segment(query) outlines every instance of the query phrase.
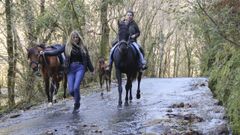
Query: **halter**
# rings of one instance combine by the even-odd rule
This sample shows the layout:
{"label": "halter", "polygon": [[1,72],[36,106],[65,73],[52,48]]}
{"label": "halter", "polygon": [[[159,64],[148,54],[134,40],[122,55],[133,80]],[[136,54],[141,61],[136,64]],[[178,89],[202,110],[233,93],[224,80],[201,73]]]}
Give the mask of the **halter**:
{"label": "halter", "polygon": [[[39,60],[40,62],[40,56],[42,55],[38,54],[37,53],[38,61],[31,61],[30,64],[30,69],[32,66],[32,64],[36,64],[36,67],[33,68],[34,74],[38,75],[36,76],[41,76],[40,71],[40,65],[39,67],[40,63]],[[42,56],[45,62],[46,62],[46,59],[44,56]],[[47,64],[48,63],[46,63],[46,64]]]}
{"label": "halter", "polygon": [[128,44],[127,41],[123,40],[122,40],[118,42],[120,43],[119,44],[123,43]]}
{"label": "halter", "polygon": [[129,48],[128,43],[126,40],[121,40],[120,42],[119,40],[118,47],[119,52],[123,52],[122,51],[120,48],[120,44],[124,43],[125,44],[127,45],[127,50]]}

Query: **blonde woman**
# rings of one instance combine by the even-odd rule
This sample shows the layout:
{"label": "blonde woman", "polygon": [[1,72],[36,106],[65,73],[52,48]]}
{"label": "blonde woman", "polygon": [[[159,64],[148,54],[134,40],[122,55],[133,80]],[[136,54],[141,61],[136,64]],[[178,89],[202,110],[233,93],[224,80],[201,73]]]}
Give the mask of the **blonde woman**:
{"label": "blonde woman", "polygon": [[89,56],[87,48],[84,46],[84,42],[82,37],[81,36],[78,31],[72,31],[66,44],[67,45],[60,46],[62,45],[55,46],[56,50],[52,51],[47,51],[39,53],[42,55],[51,56],[58,55],[64,52],[66,57],[65,62],[65,63],[67,70],[67,76],[68,88],[70,95],[74,97],[74,107],[73,112],[77,112],[80,107],[80,85],[85,73],[88,69],[92,72],[94,72],[94,67],[93,69],[92,63]]}

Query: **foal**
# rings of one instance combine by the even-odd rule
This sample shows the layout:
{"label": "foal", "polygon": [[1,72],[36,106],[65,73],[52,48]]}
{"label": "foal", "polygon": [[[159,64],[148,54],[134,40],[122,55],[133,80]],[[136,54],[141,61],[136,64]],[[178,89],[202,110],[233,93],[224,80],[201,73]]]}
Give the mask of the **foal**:
{"label": "foal", "polygon": [[[98,63],[99,68],[98,69],[99,75],[100,85],[102,90],[102,86],[105,80],[106,83],[106,87],[107,91],[110,91],[111,79],[111,74],[110,70],[108,66],[105,62],[104,58],[100,58],[98,62],[99,64]],[[102,96],[103,94],[103,90],[101,94]]]}

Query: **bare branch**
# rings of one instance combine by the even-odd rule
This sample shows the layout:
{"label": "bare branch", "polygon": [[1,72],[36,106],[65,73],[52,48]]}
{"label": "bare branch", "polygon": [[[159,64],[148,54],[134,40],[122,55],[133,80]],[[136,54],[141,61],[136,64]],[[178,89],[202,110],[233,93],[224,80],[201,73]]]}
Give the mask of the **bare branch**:
{"label": "bare branch", "polygon": [[201,5],[199,2],[199,0],[197,0],[198,5],[199,7],[209,19],[212,23],[216,26],[218,34],[226,40],[232,44],[237,47],[240,47],[240,44],[233,41],[227,37],[224,33],[224,31],[221,31],[219,26],[216,22],[206,11]]}

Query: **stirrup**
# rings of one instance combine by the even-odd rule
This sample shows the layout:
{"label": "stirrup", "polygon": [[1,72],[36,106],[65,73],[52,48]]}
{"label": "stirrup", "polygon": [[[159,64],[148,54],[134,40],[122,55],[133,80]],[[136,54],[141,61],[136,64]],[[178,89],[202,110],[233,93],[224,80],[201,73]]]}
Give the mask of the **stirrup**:
{"label": "stirrup", "polygon": [[146,70],[148,68],[147,65],[143,65],[142,68],[144,70]]}

